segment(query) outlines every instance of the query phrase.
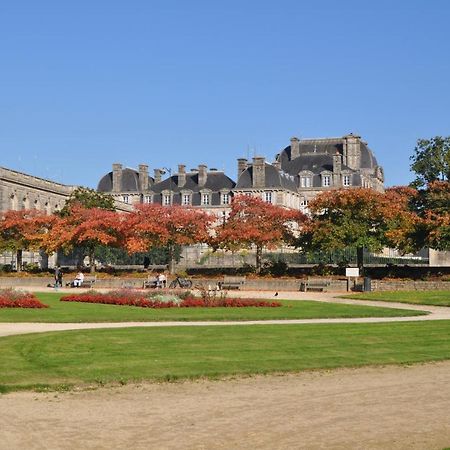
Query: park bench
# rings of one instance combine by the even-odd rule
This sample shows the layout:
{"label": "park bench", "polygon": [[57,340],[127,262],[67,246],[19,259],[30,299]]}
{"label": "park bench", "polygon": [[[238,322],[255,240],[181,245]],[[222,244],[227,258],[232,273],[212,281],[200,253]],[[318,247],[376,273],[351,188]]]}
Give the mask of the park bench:
{"label": "park bench", "polygon": [[245,276],[224,276],[222,281],[218,282],[219,289],[239,289],[243,286],[244,286],[246,280]]}
{"label": "park bench", "polygon": [[329,279],[317,278],[309,278],[305,281],[302,281],[300,285],[300,291],[306,292],[309,291],[316,291],[320,292],[327,291],[329,288],[331,284],[331,280]]}
{"label": "park bench", "polygon": [[97,279],[97,277],[95,276],[85,276],[83,282],[82,282],[80,287],[85,288],[92,288],[95,283]]}
{"label": "park bench", "polygon": [[156,288],[158,280],[157,279],[155,276],[148,276],[147,281],[146,279],[143,283],[143,287],[144,289],[149,288]]}

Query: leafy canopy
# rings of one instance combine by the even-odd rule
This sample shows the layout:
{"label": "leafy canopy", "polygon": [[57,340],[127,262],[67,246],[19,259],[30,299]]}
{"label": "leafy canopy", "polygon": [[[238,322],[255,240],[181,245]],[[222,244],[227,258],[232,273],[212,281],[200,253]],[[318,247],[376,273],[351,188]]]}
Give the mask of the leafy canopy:
{"label": "leafy canopy", "polygon": [[437,136],[430,139],[419,139],[415,148],[415,153],[410,158],[412,161],[411,168],[416,174],[416,178],[413,183],[414,186],[423,186],[434,181],[450,181],[450,137],[445,137]]}

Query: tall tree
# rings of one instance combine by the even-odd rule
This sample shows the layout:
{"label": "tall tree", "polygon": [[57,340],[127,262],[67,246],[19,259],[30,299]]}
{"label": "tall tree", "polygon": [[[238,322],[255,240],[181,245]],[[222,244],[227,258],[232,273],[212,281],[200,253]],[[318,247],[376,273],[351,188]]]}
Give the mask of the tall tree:
{"label": "tall tree", "polygon": [[416,186],[423,186],[434,181],[450,181],[450,137],[445,137],[437,136],[430,139],[419,139],[415,148],[415,153],[410,158],[412,161],[411,168],[416,174],[416,178],[412,184]]}
{"label": "tall tree", "polygon": [[17,211],[11,210],[3,213],[0,218],[0,249],[12,251],[16,253],[16,259],[17,271],[21,271],[22,265],[22,254],[23,250],[40,250],[44,248],[45,244],[46,236],[54,223],[55,217],[36,210],[23,210]]}
{"label": "tall tree", "polygon": [[58,218],[53,225],[50,232],[47,237],[45,247],[48,253],[60,250],[68,252],[80,246],[84,249],[89,259],[89,263],[91,272],[95,272],[95,265],[94,256],[96,248],[103,245],[115,247],[121,246],[123,241],[122,229],[122,221],[125,220],[123,216],[113,211],[99,208],[86,208],[78,204],[74,204],[63,216]]}
{"label": "tall tree", "polygon": [[170,273],[174,273],[175,251],[176,246],[190,245],[207,242],[209,238],[209,229],[214,218],[210,215],[203,211],[179,206],[164,206],[155,204],[138,205],[134,211],[127,215],[125,226],[125,244],[129,253],[144,252],[154,248],[168,248]]}
{"label": "tall tree", "polygon": [[310,219],[302,229],[298,245],[306,250],[337,250],[349,247],[357,249],[357,264],[361,271],[363,270],[363,255],[364,249],[376,252],[381,251],[386,242],[386,232],[388,228],[386,219],[387,203],[384,195],[370,189],[361,188],[357,189],[348,189],[332,190],[319,194],[309,205]]}
{"label": "tall tree", "polygon": [[302,212],[283,208],[266,202],[259,198],[241,195],[233,198],[231,209],[228,219],[222,224],[216,227],[215,233],[210,242],[214,249],[221,248],[233,251],[242,248],[256,247],[256,270],[260,271],[262,263],[262,252],[264,248],[275,248],[283,243],[292,244],[300,224],[307,218]]}
{"label": "tall tree", "polygon": [[418,216],[420,217],[421,221],[418,225],[416,234],[417,246],[420,247],[427,246],[437,250],[442,250],[446,251],[450,250],[450,181],[435,181],[428,184],[426,188],[419,190],[418,195],[414,198],[413,207]]}

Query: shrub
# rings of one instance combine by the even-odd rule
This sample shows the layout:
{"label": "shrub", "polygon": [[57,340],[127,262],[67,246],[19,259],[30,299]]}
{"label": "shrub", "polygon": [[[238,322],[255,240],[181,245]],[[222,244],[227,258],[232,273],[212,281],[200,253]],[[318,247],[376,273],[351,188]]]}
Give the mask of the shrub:
{"label": "shrub", "polygon": [[40,302],[32,293],[11,289],[2,289],[0,292],[0,308],[46,308],[49,306]]}
{"label": "shrub", "polygon": [[245,299],[225,298],[197,298],[190,296],[183,299],[173,295],[156,294],[148,298],[142,293],[138,292],[128,291],[120,290],[122,291],[114,291],[104,294],[93,291],[73,295],[63,296],[60,301],[95,303],[125,306],[133,306],[151,308],[163,308],[182,307],[186,308],[193,307],[278,307],[282,304],[278,302],[271,302],[260,300]]}

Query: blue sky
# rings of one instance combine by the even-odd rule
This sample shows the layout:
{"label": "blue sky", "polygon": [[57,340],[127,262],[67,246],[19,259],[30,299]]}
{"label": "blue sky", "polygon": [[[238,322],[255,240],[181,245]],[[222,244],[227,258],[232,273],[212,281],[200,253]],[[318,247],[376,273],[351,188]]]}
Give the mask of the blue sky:
{"label": "blue sky", "polygon": [[414,178],[408,170],[416,139],[450,134],[450,2],[445,0],[373,1],[263,1],[79,0],[73,2],[4,0],[0,4],[0,165],[57,181],[94,187],[115,161],[133,167],[145,162],[152,168],[166,166],[176,171],[177,164],[184,163],[190,168],[202,163],[224,170],[235,179],[237,157],[263,155],[270,159],[289,143],[290,137],[341,136],[353,131],[366,139],[385,169],[386,185],[406,184]]}

